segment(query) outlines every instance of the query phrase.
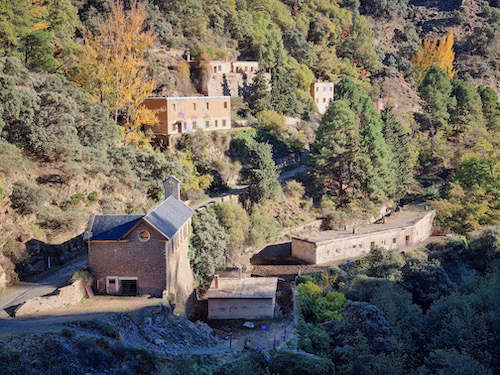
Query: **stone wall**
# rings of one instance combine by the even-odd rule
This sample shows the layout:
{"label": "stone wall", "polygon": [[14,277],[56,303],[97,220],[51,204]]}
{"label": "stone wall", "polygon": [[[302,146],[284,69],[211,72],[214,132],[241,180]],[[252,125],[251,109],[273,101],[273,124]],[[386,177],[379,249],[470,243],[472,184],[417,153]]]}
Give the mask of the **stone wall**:
{"label": "stone wall", "polygon": [[292,237],[292,256],[306,261],[312,264],[320,264],[334,261],[360,257],[368,253],[373,246],[389,249],[402,249],[416,245],[429,237],[432,233],[432,223],[436,212],[432,211],[426,214],[413,225],[379,230],[361,234],[356,234],[318,241],[309,240],[298,237]]}

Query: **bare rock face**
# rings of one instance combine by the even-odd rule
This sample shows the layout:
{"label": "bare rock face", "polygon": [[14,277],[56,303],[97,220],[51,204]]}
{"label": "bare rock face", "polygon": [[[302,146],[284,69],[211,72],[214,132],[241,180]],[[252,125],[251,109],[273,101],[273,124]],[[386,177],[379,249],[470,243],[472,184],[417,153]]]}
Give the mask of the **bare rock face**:
{"label": "bare rock face", "polygon": [[17,276],[15,272],[15,267],[11,260],[0,253],[0,291],[8,286],[17,280]]}
{"label": "bare rock face", "polygon": [[47,311],[64,307],[64,306],[73,305],[81,301],[86,296],[86,292],[83,284],[81,280],[79,280],[70,285],[59,289],[57,294],[48,296],[32,298],[22,305],[16,312],[16,317],[32,315],[41,312]]}

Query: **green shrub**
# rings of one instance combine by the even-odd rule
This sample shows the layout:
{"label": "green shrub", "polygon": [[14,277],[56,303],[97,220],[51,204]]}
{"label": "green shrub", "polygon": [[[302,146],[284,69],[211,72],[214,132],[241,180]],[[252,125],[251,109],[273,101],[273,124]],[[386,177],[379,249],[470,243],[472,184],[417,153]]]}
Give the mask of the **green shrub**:
{"label": "green shrub", "polygon": [[85,196],[81,193],[79,192],[72,195],[71,196],[69,201],[72,206],[76,206],[77,205],[81,202],[85,200]]}
{"label": "green shrub", "polygon": [[25,215],[28,214],[38,213],[40,208],[45,202],[47,200],[47,196],[44,190],[33,184],[29,182],[17,181],[19,182],[14,183],[12,192],[10,196],[11,206],[21,214]]}
{"label": "green shrub", "polygon": [[264,245],[268,241],[278,234],[279,230],[279,225],[275,218],[267,213],[262,209],[258,207],[253,208],[251,213],[250,220],[251,225],[249,235],[249,243],[254,246],[257,247]]}
{"label": "green shrub", "polygon": [[86,285],[91,285],[93,281],[93,277],[90,272],[86,269],[82,269],[77,271],[73,274],[71,278],[71,282],[75,282],[79,280],[80,280]]}
{"label": "green shrub", "polygon": [[98,195],[96,191],[92,191],[92,192],[88,194],[87,199],[88,201],[93,202],[97,201],[98,197]]}

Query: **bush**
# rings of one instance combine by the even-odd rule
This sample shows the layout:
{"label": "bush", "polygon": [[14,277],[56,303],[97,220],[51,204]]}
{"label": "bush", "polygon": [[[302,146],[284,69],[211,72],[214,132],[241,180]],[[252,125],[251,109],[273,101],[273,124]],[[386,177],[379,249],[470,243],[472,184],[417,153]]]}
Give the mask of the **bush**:
{"label": "bush", "polygon": [[279,230],[279,226],[277,222],[274,217],[266,213],[263,209],[258,207],[254,207],[251,212],[250,221],[251,225],[249,235],[249,243],[255,247],[259,247],[263,245],[268,241],[278,234]]}
{"label": "bush", "polygon": [[227,254],[227,245],[228,239],[225,231],[214,215],[210,214],[206,209],[198,212],[193,216],[192,225],[192,234],[190,241],[189,256],[192,268],[201,289],[208,288],[216,270],[225,266]]}
{"label": "bush", "polygon": [[91,285],[94,279],[91,273],[86,269],[82,269],[77,271],[73,274],[71,278],[71,282],[75,282],[79,280],[80,280],[86,285]]}
{"label": "bush", "polygon": [[250,224],[249,218],[247,213],[242,206],[237,203],[229,202],[225,202],[215,206],[215,212],[219,221],[225,229],[228,236],[228,245],[231,250],[235,250],[241,248],[248,238],[248,235]]}
{"label": "bush", "polygon": [[69,202],[72,206],[76,206],[77,205],[81,202],[85,200],[85,196],[81,193],[79,192],[72,195],[71,196]]}
{"label": "bush", "polygon": [[97,201],[98,197],[98,195],[96,191],[92,191],[92,192],[88,194],[87,199],[88,201],[93,202]]}
{"label": "bush", "polygon": [[47,200],[47,196],[44,190],[33,184],[29,182],[23,182],[19,181],[14,183],[12,192],[10,196],[11,204],[12,208],[16,209],[19,213],[24,215],[38,213],[40,208],[45,202]]}
{"label": "bush", "polygon": [[289,180],[285,185],[283,189],[285,195],[291,198],[296,199],[300,199],[304,196],[305,192],[305,189],[303,185],[299,182],[295,180]]}

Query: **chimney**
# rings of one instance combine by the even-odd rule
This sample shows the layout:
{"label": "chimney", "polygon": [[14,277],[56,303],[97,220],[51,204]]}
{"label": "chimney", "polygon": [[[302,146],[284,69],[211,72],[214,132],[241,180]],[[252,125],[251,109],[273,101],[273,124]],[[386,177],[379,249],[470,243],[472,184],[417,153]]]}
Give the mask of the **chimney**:
{"label": "chimney", "polygon": [[170,176],[164,181],[163,186],[164,184],[165,199],[166,199],[170,196],[172,196],[177,199],[180,200],[180,186],[181,182],[176,178],[174,176]]}
{"label": "chimney", "polygon": [[215,275],[214,278],[214,289],[218,289],[219,287],[219,275]]}

